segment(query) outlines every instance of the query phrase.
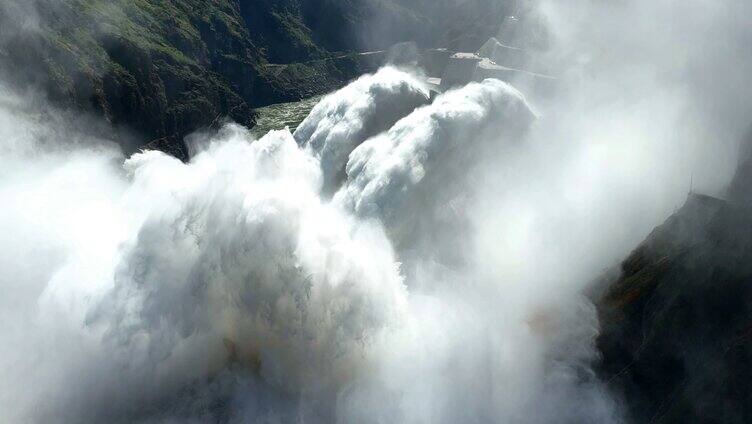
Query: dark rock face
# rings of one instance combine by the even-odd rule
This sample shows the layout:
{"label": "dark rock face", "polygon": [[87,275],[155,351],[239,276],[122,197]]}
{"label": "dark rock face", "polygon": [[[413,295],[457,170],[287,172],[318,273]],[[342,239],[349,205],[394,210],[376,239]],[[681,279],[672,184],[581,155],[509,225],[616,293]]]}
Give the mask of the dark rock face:
{"label": "dark rock face", "polygon": [[670,423],[680,422],[735,423],[752,422],[752,284],[752,208],[705,196],[691,194],[683,207],[660,226],[624,261],[620,278],[610,287],[598,303],[602,329],[598,344],[603,356],[600,371],[602,378],[623,395],[633,422]]}

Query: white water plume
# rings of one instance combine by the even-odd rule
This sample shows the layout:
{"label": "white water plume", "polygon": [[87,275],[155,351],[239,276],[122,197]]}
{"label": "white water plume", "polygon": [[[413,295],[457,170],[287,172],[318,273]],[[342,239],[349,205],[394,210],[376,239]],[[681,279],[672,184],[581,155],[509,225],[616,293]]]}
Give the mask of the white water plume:
{"label": "white water plume", "polygon": [[429,93],[426,85],[419,77],[393,67],[384,67],[373,75],[365,75],[337,92],[322,99],[295,131],[294,136],[298,143],[305,146],[320,162],[325,184],[328,190],[336,189],[337,185],[342,183],[344,172],[350,153],[365,140],[390,128],[394,123],[417,107],[429,102]]}

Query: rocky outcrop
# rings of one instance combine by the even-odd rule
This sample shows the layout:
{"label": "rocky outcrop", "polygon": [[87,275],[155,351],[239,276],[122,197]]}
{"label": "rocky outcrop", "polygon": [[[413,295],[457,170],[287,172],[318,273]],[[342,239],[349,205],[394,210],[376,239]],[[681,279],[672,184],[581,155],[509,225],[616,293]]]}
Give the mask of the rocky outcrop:
{"label": "rocky outcrop", "polygon": [[701,422],[706,423],[743,423],[752,421],[752,270],[752,210],[746,206],[692,193],[683,207],[660,226],[623,262],[620,277],[607,290],[598,303],[602,331],[597,343],[602,354],[601,375],[623,397],[632,422],[643,423]]}

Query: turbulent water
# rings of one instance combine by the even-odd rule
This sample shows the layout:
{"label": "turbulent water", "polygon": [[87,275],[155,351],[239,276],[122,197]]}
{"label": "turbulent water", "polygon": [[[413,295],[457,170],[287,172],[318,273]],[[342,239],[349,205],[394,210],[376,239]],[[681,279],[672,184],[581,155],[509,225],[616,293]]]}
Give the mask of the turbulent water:
{"label": "turbulent water", "polygon": [[320,101],[323,96],[314,96],[303,100],[294,102],[274,104],[256,109],[258,115],[256,124],[251,130],[254,137],[261,137],[272,130],[280,130],[288,128],[293,132],[308,115],[313,107]]}

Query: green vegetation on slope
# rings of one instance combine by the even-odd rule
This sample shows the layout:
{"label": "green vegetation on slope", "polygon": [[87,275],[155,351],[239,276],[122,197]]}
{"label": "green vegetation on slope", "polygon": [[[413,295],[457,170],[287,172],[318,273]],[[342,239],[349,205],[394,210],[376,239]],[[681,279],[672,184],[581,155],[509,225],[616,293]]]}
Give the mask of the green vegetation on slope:
{"label": "green vegetation on slope", "polygon": [[3,39],[11,76],[18,82],[41,85],[52,99],[101,113],[112,123],[128,125],[148,136],[155,137],[185,133],[212,120],[218,115],[227,115],[243,124],[253,124],[251,103],[253,82],[257,77],[259,54],[247,35],[242,20],[231,1],[169,0],[68,0],[63,2],[38,1],[34,10],[38,14],[39,30],[18,31]]}

